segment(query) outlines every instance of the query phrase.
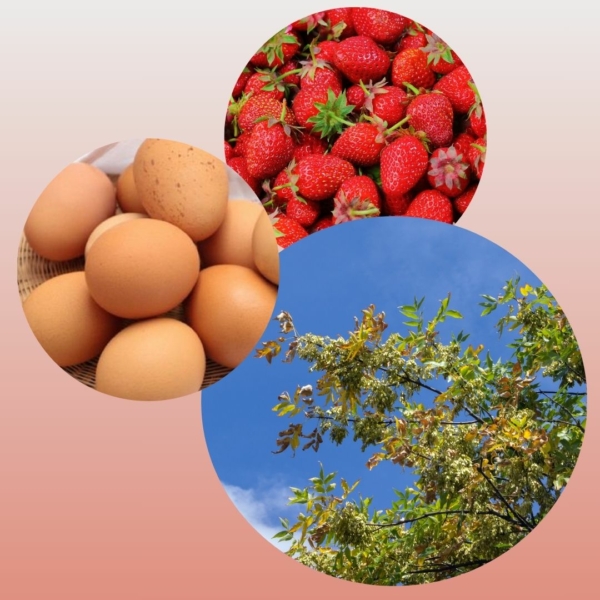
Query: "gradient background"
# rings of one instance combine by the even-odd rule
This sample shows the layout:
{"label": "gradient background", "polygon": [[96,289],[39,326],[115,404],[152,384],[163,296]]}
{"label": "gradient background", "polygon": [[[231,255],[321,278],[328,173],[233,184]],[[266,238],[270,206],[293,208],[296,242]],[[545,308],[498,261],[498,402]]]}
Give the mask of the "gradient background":
{"label": "gradient background", "polygon": [[459,53],[476,80],[486,110],[490,140],[485,173],[477,195],[460,225],[485,236],[517,256],[546,283],[562,304],[582,346],[591,391],[587,437],[571,483],[551,514],[517,547],[487,566],[448,582],[398,590],[367,587],[313,573],[286,557],[259,536],[229,502],[212,469],[202,434],[198,396],[162,403],[131,403],[94,393],[61,372],[40,349],[22,314],[16,283],[16,254],[24,220],[41,190],[67,163],[98,147],[123,139],[157,137],[186,141],[221,157],[223,120],[229,93],[247,59],[272,33],[308,13],[347,4],[343,2],[288,4],[264,0],[251,3],[211,3],[209,13],[187,0],[172,0],[154,8],[141,1],[65,2],[22,2],[3,3],[0,15],[0,195],[3,214],[0,223],[1,314],[0,361],[2,412],[0,419],[0,597],[10,600],[147,600],[307,598],[310,594],[342,593],[347,599],[404,597],[409,599],[481,597],[561,597],[566,594],[595,598],[600,528],[598,514],[600,433],[595,402],[599,360],[598,261],[600,257],[597,170],[600,92],[596,35],[599,21],[594,4],[579,0],[542,8],[512,1],[482,5],[481,1],[377,2],[377,7],[395,10],[429,26]]}

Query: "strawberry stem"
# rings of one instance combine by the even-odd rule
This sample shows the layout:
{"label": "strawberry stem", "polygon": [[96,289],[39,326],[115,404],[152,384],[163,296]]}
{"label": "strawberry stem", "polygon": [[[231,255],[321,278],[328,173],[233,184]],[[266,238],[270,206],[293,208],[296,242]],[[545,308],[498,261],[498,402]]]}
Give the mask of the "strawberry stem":
{"label": "strawberry stem", "polygon": [[402,120],[397,123],[393,126],[384,131],[384,134],[387,135],[392,132],[398,129],[409,121],[411,117],[408,115]]}
{"label": "strawberry stem", "polygon": [[354,216],[366,216],[378,214],[380,213],[379,209],[377,207],[373,206],[372,208],[361,210],[351,210],[350,213]]}

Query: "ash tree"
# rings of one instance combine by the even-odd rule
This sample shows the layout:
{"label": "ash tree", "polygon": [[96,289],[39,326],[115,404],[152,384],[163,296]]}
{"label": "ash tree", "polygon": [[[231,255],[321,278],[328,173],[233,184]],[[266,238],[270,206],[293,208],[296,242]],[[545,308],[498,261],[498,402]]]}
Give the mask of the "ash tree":
{"label": "ash tree", "polygon": [[282,311],[277,317],[282,335],[261,345],[256,354],[270,362],[281,353],[284,362],[306,361],[309,372],[318,374],[316,386],[304,385],[280,394],[273,409],[285,422],[272,451],[282,455],[299,451],[318,452],[322,444],[342,445],[351,439],[361,444],[369,471],[386,462],[411,471],[415,481],[409,488],[396,490],[390,506],[374,506],[373,498],[361,496],[359,481],[350,483],[340,474],[322,469],[302,487],[292,488],[291,502],[300,511],[295,521],[281,519],[282,529],[275,537],[290,544],[287,554],[305,565],[338,578],[375,585],[410,585],[437,581],[463,574],[498,557],[532,531],[557,501],[573,471],[586,427],[585,374],[580,350],[567,317],[545,286],[521,285],[517,278],[508,281],[498,296],[483,295],[481,319],[499,317],[494,324],[501,338],[509,333],[510,360],[495,359],[480,343],[473,343],[465,332],[453,333],[444,344],[438,326],[449,319],[458,321],[463,315],[450,308],[450,294],[426,320],[423,299],[398,308],[407,319],[405,333],[388,333],[385,313],[366,308],[347,337],[331,338],[297,331],[289,312]]}

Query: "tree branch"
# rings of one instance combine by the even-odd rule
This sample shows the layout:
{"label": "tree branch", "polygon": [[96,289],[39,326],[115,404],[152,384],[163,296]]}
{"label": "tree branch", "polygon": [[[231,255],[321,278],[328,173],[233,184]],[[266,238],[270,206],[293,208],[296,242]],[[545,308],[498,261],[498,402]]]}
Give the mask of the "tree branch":
{"label": "tree branch", "polygon": [[477,464],[476,466],[477,470],[478,470],[495,492],[499,499],[521,524],[529,531],[533,530],[533,526],[527,522],[528,521],[514,509],[512,508],[510,504],[497,487],[493,482]]}
{"label": "tree branch", "polygon": [[381,529],[395,527],[416,522],[430,517],[442,515],[449,515],[462,514],[471,515],[494,516],[522,529],[525,526],[511,518],[511,517],[490,509],[485,511],[454,510],[436,511],[428,513],[409,519],[402,519],[399,521],[387,524],[378,524],[368,523],[368,525],[377,529]]}
{"label": "tree branch", "polygon": [[476,560],[458,564],[456,565],[447,564],[437,567],[428,568],[415,571],[411,571],[407,572],[407,575],[423,574],[432,573],[437,573],[452,570],[457,570],[463,568],[475,566],[480,566],[490,561],[485,560]]}
{"label": "tree branch", "polygon": [[572,424],[579,428],[583,434],[585,432],[585,428],[582,427],[577,420],[577,419],[573,413],[561,403],[556,400],[550,396],[548,392],[540,391],[540,393],[544,395],[551,402],[559,407],[567,413],[575,423]]}
{"label": "tree branch", "polygon": [[550,391],[546,390],[538,390],[538,392],[545,395],[550,394],[556,394],[565,393],[566,395],[581,396],[587,396],[587,392],[565,392],[561,390]]}
{"label": "tree branch", "polygon": [[[449,421],[440,421],[439,424],[442,425],[456,426],[471,425],[479,423],[481,421],[475,420],[473,421],[465,421],[461,422]],[[321,415],[307,414],[307,418],[311,418],[325,420],[329,420],[333,421],[337,418],[325,415]],[[385,425],[390,425],[394,424],[394,421],[390,419],[384,419],[380,421],[380,424]],[[348,418],[347,422],[351,423],[355,423],[361,420],[360,419],[354,418]],[[407,423],[412,424],[419,424],[419,421],[410,420],[406,420]]]}

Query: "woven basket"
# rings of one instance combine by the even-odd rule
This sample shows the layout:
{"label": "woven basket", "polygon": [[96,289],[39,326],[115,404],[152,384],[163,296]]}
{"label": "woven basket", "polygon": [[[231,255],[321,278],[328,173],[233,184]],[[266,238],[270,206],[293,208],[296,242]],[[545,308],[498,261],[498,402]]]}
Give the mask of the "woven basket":
{"label": "woven basket", "polygon": [[[39,256],[31,247],[23,234],[18,253],[18,288],[22,303],[36,287],[53,277],[66,273],[84,270],[84,258],[61,262],[53,262]],[[102,170],[115,182],[123,168],[131,162],[141,141],[134,141],[112,144],[99,149],[75,161],[93,164]],[[82,383],[94,389],[97,358],[90,361],[62,369]],[[246,184],[237,174],[228,168],[230,183],[230,198],[259,201]],[[207,359],[205,376],[201,390],[219,381],[232,370]],[[180,305],[165,315],[184,321],[183,305]],[[111,162],[109,153],[118,157],[116,162]]]}

